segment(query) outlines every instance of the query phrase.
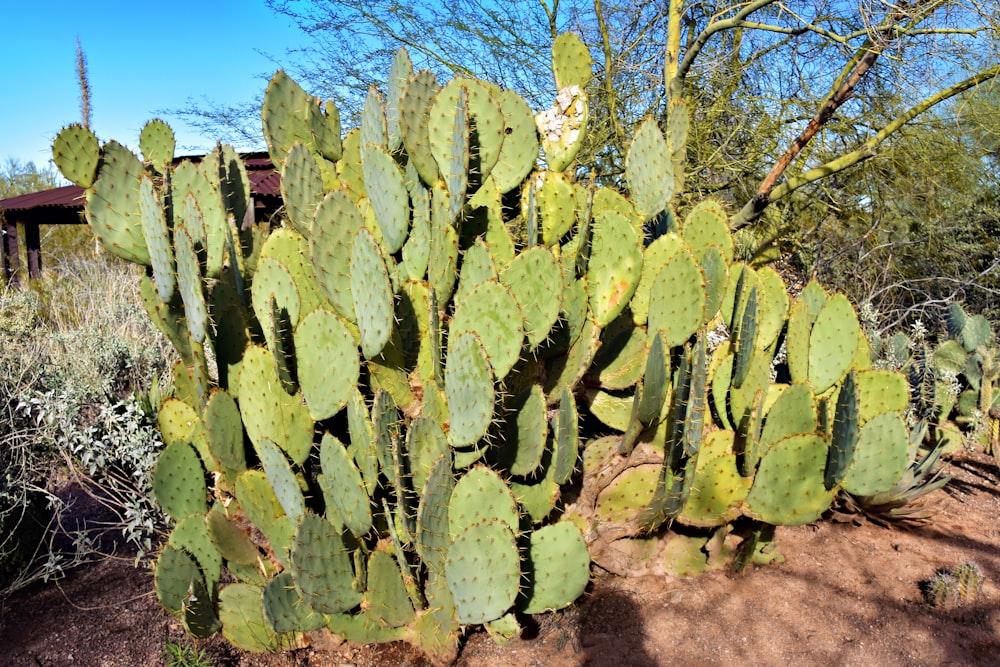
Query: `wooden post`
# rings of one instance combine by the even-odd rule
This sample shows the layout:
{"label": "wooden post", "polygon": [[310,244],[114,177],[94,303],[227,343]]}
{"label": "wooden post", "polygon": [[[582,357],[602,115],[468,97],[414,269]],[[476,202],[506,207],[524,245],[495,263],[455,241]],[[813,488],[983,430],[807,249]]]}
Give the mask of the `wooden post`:
{"label": "wooden post", "polygon": [[20,268],[18,252],[18,237],[16,223],[9,221],[4,221],[2,232],[2,245],[3,266],[4,276],[8,284],[16,288],[19,284],[19,272]]}
{"label": "wooden post", "polygon": [[25,240],[28,262],[28,269],[29,279],[37,279],[41,277],[42,265],[42,261],[40,249],[40,238],[39,225],[36,223],[24,223]]}

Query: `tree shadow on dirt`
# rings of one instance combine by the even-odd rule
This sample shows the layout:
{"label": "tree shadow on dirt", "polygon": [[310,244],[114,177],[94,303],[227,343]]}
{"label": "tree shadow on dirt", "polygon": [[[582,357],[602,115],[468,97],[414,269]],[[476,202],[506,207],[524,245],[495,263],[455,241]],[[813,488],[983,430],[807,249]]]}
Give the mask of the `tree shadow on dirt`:
{"label": "tree shadow on dirt", "polygon": [[585,664],[595,667],[620,667],[626,665],[637,667],[655,667],[663,663],[647,652],[645,646],[646,630],[637,596],[625,590],[605,590],[595,594],[582,605],[579,629],[579,645]]}

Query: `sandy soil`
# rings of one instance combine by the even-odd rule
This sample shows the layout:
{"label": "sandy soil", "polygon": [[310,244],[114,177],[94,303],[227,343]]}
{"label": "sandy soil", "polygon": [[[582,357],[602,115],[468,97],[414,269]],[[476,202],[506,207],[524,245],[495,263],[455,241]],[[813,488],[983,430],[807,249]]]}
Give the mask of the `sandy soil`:
{"label": "sandy soil", "polygon": [[[482,632],[469,636],[457,664],[521,667],[537,666],[756,665],[893,666],[1000,665],[1000,474],[992,459],[973,455],[951,463],[952,483],[936,496],[934,522],[912,530],[887,529],[868,523],[822,521],[814,525],[779,529],[777,536],[784,563],[749,569],[740,575],[717,571],[694,577],[622,579],[596,573],[592,590],[571,609],[530,619],[523,636],[499,648]],[[15,667],[126,667],[164,664],[165,642],[186,642],[178,623],[164,614],[152,594],[151,576],[122,561],[108,561],[76,571],[57,585],[37,585],[7,601],[0,617],[0,664]],[[328,637],[314,636],[310,648],[279,655],[252,655],[232,649],[216,638],[199,644],[216,666],[269,667],[332,665],[385,666],[425,664],[422,655],[402,644],[373,647],[339,645]],[[986,582],[978,598],[959,606],[936,607],[928,603],[923,590],[938,570],[950,570],[972,560],[982,569]]]}

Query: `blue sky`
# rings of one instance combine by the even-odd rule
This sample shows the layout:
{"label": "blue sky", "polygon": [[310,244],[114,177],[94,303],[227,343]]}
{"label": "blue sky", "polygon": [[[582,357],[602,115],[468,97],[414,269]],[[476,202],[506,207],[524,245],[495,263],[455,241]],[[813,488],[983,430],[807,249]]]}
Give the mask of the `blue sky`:
{"label": "blue sky", "polygon": [[[76,76],[76,36],[80,38],[87,60],[92,99],[92,128],[102,142],[113,138],[137,150],[140,128],[159,111],[184,107],[189,99],[233,103],[249,101],[262,92],[271,73],[279,67],[274,59],[284,62],[286,50],[304,43],[307,38],[286,18],[272,13],[261,0],[172,0],[161,4],[98,0],[89,4],[62,0],[25,0],[6,3],[3,12],[4,36],[0,43],[0,60],[4,68],[4,90],[0,98],[0,164],[11,158],[43,166],[49,163],[51,140],[63,125],[80,121],[79,85]],[[177,119],[166,118],[177,134],[179,152],[199,152],[212,147],[215,139],[200,136]]]}

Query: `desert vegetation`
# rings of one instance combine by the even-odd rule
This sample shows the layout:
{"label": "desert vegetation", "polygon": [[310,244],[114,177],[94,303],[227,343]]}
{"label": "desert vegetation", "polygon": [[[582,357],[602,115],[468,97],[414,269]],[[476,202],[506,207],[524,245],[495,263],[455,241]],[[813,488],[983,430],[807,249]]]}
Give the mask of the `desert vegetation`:
{"label": "desert vegetation", "polygon": [[[554,27],[547,47],[548,107],[461,68],[445,81],[396,49],[380,88],[370,87],[356,110],[310,94],[285,71],[273,76],[261,103],[262,135],[282,180],[283,211],[267,227],[254,220],[247,173],[235,148],[223,144],[202,158],[177,160],[171,127],[155,119],[141,130],[139,155],[76,124],[58,133],[53,156],[63,176],[87,191],[87,225],[105,248],[99,254],[64,229],[56,267],[24,290],[6,289],[0,302],[7,469],[0,512],[7,537],[0,558],[7,593],[99,554],[122,554],[153,567],[156,598],[189,634],[260,652],[302,649],[319,630],[362,644],[407,641],[434,662],[453,662],[471,628],[478,625],[500,646],[520,635],[532,616],[573,606],[598,570],[623,577],[673,576],[777,562],[780,527],[810,524],[826,516],[892,527],[934,520],[923,503],[948,482],[941,461],[970,450],[997,456],[1000,361],[991,319],[997,259],[987,239],[996,222],[991,148],[963,149],[969,135],[995,147],[991,91],[979,89],[1000,72],[988,58],[916,100],[895,97],[869,116],[881,128],[863,141],[829,125],[885,53],[914,37],[933,7],[871,14],[877,23],[847,37],[811,22],[801,31],[853,53],[826,92],[774,109],[764,97],[726,97],[777,117],[815,103],[815,115],[792,135],[771,131],[768,145],[720,136],[709,118],[736,116],[736,107],[706,106],[705,90],[742,84],[735,71],[758,62],[730,41],[728,75],[706,82],[692,64],[715,34],[744,29],[795,35],[764,2],[691,21],[683,57],[680,12],[663,16],[668,56],[656,94],[621,79],[608,25],[597,22],[602,50]],[[981,600],[986,575],[971,562],[937,574],[925,589],[929,604],[944,610]],[[66,526],[68,488],[80,489],[107,512],[108,525]],[[927,175],[955,184],[947,207],[931,199]],[[949,226],[942,221],[956,211],[975,215],[975,224]],[[953,97],[976,93],[960,124]],[[930,143],[949,147],[944,160],[925,159]],[[885,146],[906,158],[871,160]],[[926,34],[963,34],[939,23]],[[433,65],[440,52],[412,49]],[[789,43],[754,43],[764,53]],[[932,108],[925,125],[905,125]],[[538,72],[524,69],[540,96]]]}

